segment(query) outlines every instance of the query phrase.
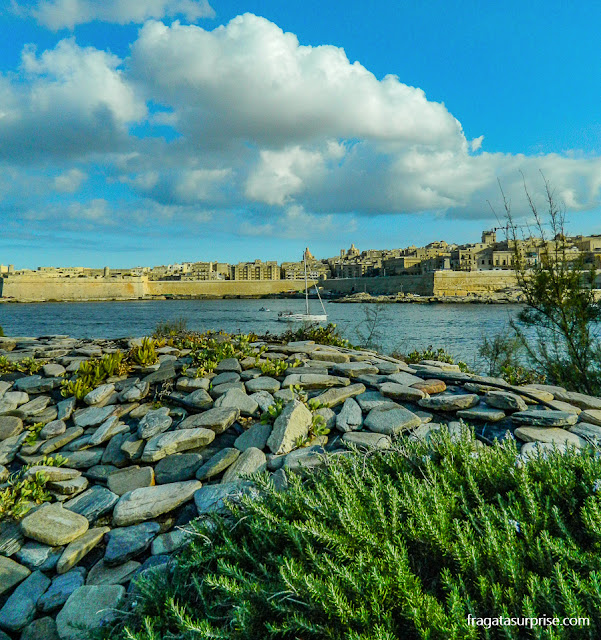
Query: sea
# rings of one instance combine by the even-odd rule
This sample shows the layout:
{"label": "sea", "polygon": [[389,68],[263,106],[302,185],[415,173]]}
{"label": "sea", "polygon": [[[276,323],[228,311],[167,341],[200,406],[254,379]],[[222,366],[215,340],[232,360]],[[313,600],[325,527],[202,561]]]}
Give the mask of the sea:
{"label": "sea", "polygon": [[[160,322],[184,319],[188,329],[196,331],[223,331],[234,333],[278,334],[299,324],[278,321],[278,311],[304,312],[303,299],[227,299],[223,300],[174,300],[105,302],[0,304],[0,324],[7,336],[35,336],[64,334],[80,338],[108,338],[137,337],[151,334]],[[343,336],[356,344],[364,344],[368,341],[384,353],[407,353],[415,349],[424,349],[431,345],[445,348],[449,353],[475,367],[479,361],[478,351],[483,339],[507,331],[509,321],[520,309],[518,305],[467,304],[356,304],[325,302],[329,322],[335,323]],[[312,300],[311,311],[317,312],[318,301]]]}

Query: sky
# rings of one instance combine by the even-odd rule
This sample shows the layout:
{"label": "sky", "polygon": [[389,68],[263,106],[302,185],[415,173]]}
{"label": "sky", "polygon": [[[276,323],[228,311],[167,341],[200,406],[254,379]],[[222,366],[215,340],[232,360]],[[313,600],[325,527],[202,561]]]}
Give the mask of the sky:
{"label": "sky", "polygon": [[460,243],[478,241],[483,229],[504,225],[500,184],[516,216],[528,216],[523,183],[541,206],[545,178],[565,208],[569,233],[601,233],[601,58],[598,45],[601,3],[560,1],[386,0],[340,2],[305,0],[0,0],[0,263],[28,269],[43,266],[127,267],[189,261],[296,260],[307,245],[318,258],[333,256],[354,242],[359,249],[417,246],[440,239]]}

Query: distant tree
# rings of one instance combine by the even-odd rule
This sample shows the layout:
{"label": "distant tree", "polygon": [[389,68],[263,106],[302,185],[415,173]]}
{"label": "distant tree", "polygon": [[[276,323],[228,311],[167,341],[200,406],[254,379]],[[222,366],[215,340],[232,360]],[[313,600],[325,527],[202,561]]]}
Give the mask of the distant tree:
{"label": "distant tree", "polygon": [[525,307],[511,323],[516,336],[524,347],[527,358],[538,373],[545,376],[550,384],[557,384],[586,394],[601,394],[601,342],[598,335],[601,325],[601,306],[594,290],[596,272],[593,265],[587,266],[582,255],[575,256],[570,252],[565,230],[565,206],[557,200],[549,183],[544,176],[545,210],[541,213],[524,181],[524,191],[533,220],[533,227],[539,237],[535,260],[528,257],[524,238],[518,236],[518,226],[515,222],[510,203],[501,189],[507,224],[507,238],[513,249],[513,266],[518,284],[522,291]]}

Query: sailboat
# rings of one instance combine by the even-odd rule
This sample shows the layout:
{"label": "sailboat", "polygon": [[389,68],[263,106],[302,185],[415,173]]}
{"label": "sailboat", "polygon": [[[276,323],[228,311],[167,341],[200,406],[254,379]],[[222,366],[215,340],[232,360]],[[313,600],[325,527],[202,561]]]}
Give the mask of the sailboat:
{"label": "sailboat", "polygon": [[296,313],[289,311],[278,313],[278,321],[287,321],[311,323],[327,322],[328,317],[317,286],[314,287],[322,308],[323,314],[311,314],[309,308],[309,298],[308,294],[309,290],[307,272],[307,255],[308,249],[306,249],[303,256],[304,266],[305,292],[305,313]]}

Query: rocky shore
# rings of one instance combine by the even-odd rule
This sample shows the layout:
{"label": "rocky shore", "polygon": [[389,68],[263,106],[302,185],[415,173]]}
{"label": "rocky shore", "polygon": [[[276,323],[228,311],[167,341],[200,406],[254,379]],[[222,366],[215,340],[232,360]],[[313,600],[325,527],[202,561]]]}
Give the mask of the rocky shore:
{"label": "rocky shore", "polygon": [[372,295],[365,292],[360,292],[330,300],[337,303],[365,303],[388,304],[427,304],[431,303],[436,304],[517,304],[521,303],[521,295],[519,291],[511,290],[501,292],[473,293],[463,296],[424,296],[408,293],[400,293],[385,295]]}
{"label": "rocky shore", "polygon": [[584,447],[601,440],[601,399],[546,385],[510,386],[501,380],[461,372],[457,366],[431,360],[412,365],[369,351],[300,342],[280,343],[252,342],[241,356],[221,359],[209,374],[196,368],[190,349],[165,345],[157,348],[158,362],[150,366],[134,366],[126,375],[109,377],[79,400],[63,395],[66,380],[79,370],[81,363],[126,350],[140,341],[76,340],[63,335],[34,338],[0,338],[0,356],[5,364],[44,362],[35,375],[16,370],[0,376],[0,492],[10,490],[19,481],[36,478],[48,492],[40,505],[32,498],[21,514],[7,515],[7,493],[0,512],[0,640],[74,640],[87,637],[82,627],[96,628],[130,605],[135,597],[135,580],[150,571],[168,571],[174,556],[190,540],[190,521],[221,510],[225,502],[256,491],[247,475],[266,470],[276,486],[284,491],[290,473],[312,473],[332,455],[360,455],[364,450],[390,448],[398,438],[426,439],[440,430],[461,438],[464,420],[475,428],[478,448],[506,438],[515,438],[520,445],[518,465],[550,448]]}

